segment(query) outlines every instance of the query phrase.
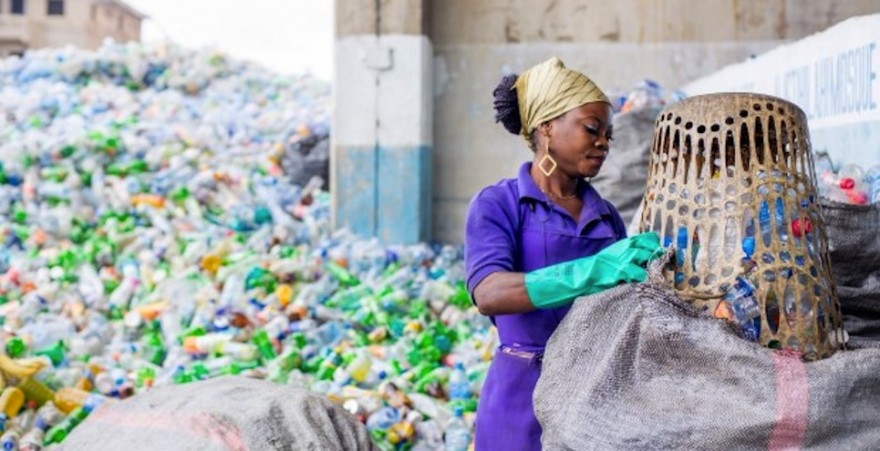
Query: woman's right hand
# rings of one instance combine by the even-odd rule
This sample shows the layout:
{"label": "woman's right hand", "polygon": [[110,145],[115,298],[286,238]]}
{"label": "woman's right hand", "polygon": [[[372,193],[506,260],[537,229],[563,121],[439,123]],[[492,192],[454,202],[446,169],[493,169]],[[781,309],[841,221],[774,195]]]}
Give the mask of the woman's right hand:
{"label": "woman's right hand", "polygon": [[658,235],[652,232],[646,232],[617,242],[592,256],[566,262],[533,271],[525,275],[525,287],[531,301],[536,308],[553,308],[568,304],[576,297],[592,294],[611,288],[621,283],[643,282],[647,277],[646,266],[652,260],[663,254]]}

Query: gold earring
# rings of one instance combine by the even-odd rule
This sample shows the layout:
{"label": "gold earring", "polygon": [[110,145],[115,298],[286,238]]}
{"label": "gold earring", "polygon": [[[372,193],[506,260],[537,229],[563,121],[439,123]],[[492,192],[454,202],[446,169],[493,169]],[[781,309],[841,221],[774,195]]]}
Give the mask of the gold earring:
{"label": "gold earring", "polygon": [[[545,146],[545,154],[539,162],[538,166],[541,171],[545,176],[550,177],[557,167],[557,163],[554,158],[550,155],[549,150],[549,139],[548,139]],[[549,169],[544,168],[549,161]]]}

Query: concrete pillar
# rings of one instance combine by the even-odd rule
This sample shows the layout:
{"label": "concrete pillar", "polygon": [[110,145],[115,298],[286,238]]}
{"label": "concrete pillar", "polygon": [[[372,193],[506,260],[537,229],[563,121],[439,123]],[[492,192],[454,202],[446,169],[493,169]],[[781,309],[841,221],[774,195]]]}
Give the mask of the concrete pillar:
{"label": "concrete pillar", "polygon": [[363,236],[375,236],[388,243],[412,243],[428,239],[430,232],[432,121],[433,104],[431,71],[433,52],[426,30],[427,0],[337,0],[334,93],[331,164],[334,222],[337,227],[346,227]]}

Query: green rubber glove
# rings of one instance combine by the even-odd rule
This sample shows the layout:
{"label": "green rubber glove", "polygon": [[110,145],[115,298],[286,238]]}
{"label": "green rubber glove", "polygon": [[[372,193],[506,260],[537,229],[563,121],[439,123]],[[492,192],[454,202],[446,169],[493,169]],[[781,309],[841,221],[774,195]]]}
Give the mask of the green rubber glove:
{"label": "green rubber glove", "polygon": [[542,268],[525,274],[525,286],[530,299],[534,306],[539,309],[554,308],[569,304],[577,297],[596,293],[613,287],[621,283],[642,282],[647,278],[646,266],[648,262],[660,256],[663,252],[658,235],[652,232],[646,232],[617,242],[594,255]]}

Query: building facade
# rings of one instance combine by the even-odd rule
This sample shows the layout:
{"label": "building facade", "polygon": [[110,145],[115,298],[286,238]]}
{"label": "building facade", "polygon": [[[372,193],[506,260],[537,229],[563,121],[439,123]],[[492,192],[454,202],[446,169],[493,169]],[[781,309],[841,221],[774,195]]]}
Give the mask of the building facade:
{"label": "building facade", "polygon": [[0,56],[23,54],[26,50],[47,47],[60,47],[71,45],[82,48],[93,49],[97,48],[105,38],[111,38],[119,42],[140,41],[142,19],[146,16],[119,0],[0,0]]}

